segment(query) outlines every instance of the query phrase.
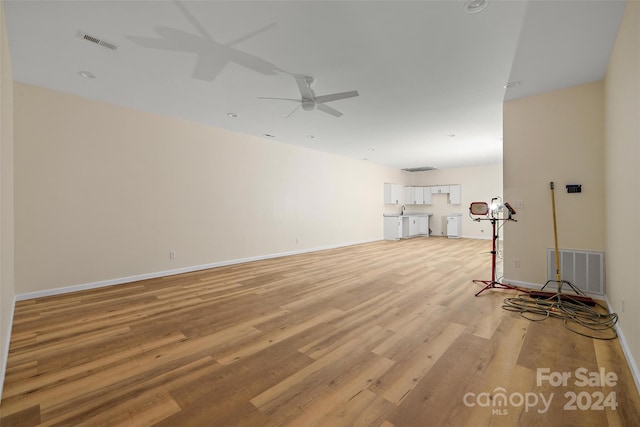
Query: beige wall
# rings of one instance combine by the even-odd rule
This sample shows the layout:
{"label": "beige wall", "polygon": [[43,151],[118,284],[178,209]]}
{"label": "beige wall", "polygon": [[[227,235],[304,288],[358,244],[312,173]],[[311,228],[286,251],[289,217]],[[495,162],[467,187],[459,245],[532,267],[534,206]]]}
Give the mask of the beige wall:
{"label": "beige wall", "polygon": [[[556,211],[559,249],[605,251],[604,202],[604,125],[603,82],[588,84],[508,102],[504,106],[504,197],[518,209],[518,223],[510,228],[504,242],[504,260],[505,278],[515,282],[542,284],[546,283],[546,248],[554,248],[553,221],[550,182],[555,182]],[[582,184],[582,194],[568,194],[564,187],[568,184]],[[520,268],[514,268],[514,259],[520,259]]]}
{"label": "beige wall", "polygon": [[640,222],[638,218],[640,210],[640,8],[640,2],[630,1],[627,6],[616,44],[611,57],[605,81],[605,157],[606,245],[607,297],[612,309],[619,314],[619,326],[623,333],[627,351],[636,362],[635,367],[636,381],[640,389],[640,372],[637,367],[640,362],[640,269],[638,243],[640,239]]}
{"label": "beige wall", "polygon": [[[433,205],[422,209],[435,214],[431,229],[437,235],[444,231],[441,218],[452,212],[462,212],[464,237],[490,238],[489,225],[473,222],[467,215],[469,202],[501,195],[502,171],[500,164],[412,174],[355,160],[230,132],[187,121],[155,115],[16,82],[16,212],[16,292],[22,297],[53,293],[56,289],[123,281],[136,277],[214,264],[380,239],[382,235],[382,213],[398,211],[399,207],[382,204],[383,182],[424,185],[452,183],[462,184],[462,205],[448,205],[446,195],[435,196]],[[169,251],[176,251],[176,259],[169,260]],[[409,205],[409,212],[422,210]]]}
{"label": "beige wall", "polygon": [[503,177],[502,164],[457,168],[410,173],[409,177],[411,185],[421,186],[459,184],[461,185],[461,204],[457,205],[448,204],[448,196],[443,194],[433,195],[433,204],[428,206],[416,206],[406,205],[408,212],[428,212],[433,214],[430,225],[433,235],[437,236],[446,235],[446,217],[451,213],[462,213],[462,236],[470,238],[491,239],[491,225],[484,221],[480,222],[473,221],[469,216],[469,206],[471,202],[480,201],[490,202],[492,198],[498,196],[502,197]]}
{"label": "beige wall", "polygon": [[[546,279],[545,249],[553,246],[550,181],[556,181],[559,246],[564,248],[605,251],[606,269],[606,296],[612,310],[618,314],[621,342],[637,384],[640,390],[640,272],[637,243],[640,238],[640,175],[638,166],[640,162],[640,2],[629,1],[625,13],[604,81],[580,86],[506,103],[504,107],[504,191],[506,200],[523,202],[525,206],[518,211],[519,224],[506,235],[504,245],[506,281],[542,284]],[[563,186],[570,183],[583,184],[583,194],[568,195]],[[515,269],[512,262],[515,257],[521,259],[521,269]]]}
{"label": "beige wall", "polygon": [[[15,89],[16,294],[25,294],[216,263],[381,239],[383,231],[383,182],[403,183],[405,172],[360,161],[213,128],[200,124],[138,111],[41,88],[17,83]],[[169,251],[176,251],[176,259],[169,260]]]}
{"label": "beige wall", "polygon": [[13,172],[13,90],[12,69],[8,46],[4,17],[3,2],[0,2],[0,169],[0,309],[0,398],[2,395],[14,304],[14,229]]}

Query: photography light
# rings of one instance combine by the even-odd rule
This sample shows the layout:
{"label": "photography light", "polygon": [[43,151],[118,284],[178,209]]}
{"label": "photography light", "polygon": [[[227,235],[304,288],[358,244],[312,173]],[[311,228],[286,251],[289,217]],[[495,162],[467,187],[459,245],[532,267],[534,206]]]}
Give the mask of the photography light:
{"label": "photography light", "polygon": [[490,209],[492,213],[497,213],[502,211],[503,207],[502,201],[500,197],[496,197],[491,199]]}
{"label": "photography light", "polygon": [[[497,241],[499,237],[499,229],[496,224],[500,221],[517,221],[511,217],[516,213],[509,203],[503,203],[500,196],[491,199],[490,205],[484,202],[472,202],[469,208],[470,216],[475,215],[472,220],[477,222],[486,221],[490,221],[492,226],[492,248],[491,252],[492,258],[491,280],[473,280],[473,282],[486,285],[474,295],[478,296],[484,291],[490,289],[518,289],[510,284],[497,281],[496,276]],[[509,213],[507,218],[500,217],[500,213],[505,207]]]}
{"label": "photography light", "polygon": [[508,211],[510,216],[513,215],[517,214],[516,213],[515,209],[513,209],[511,205],[507,202],[505,202],[504,206],[506,207]]}
{"label": "photography light", "polygon": [[489,208],[487,203],[485,202],[472,202],[469,208],[470,214],[473,215],[484,216],[488,214],[489,212]]}

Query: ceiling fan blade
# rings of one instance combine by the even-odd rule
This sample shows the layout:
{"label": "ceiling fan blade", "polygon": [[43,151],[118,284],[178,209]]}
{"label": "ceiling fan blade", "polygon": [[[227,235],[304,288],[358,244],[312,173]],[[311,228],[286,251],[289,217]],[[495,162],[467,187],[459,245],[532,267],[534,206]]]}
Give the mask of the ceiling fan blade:
{"label": "ceiling fan blade", "polygon": [[213,41],[212,37],[205,28],[185,6],[179,1],[175,0],[173,2],[176,6],[190,23],[195,27],[200,34],[202,36],[209,41]]}
{"label": "ceiling fan blade", "polygon": [[308,79],[312,79],[311,77],[304,75],[299,74],[295,74],[294,77],[298,86],[302,99],[314,100],[314,94],[310,87],[309,82],[308,84]]}
{"label": "ceiling fan blade", "polygon": [[291,111],[286,117],[287,118],[288,118],[296,111],[302,106],[302,103],[301,103]]}
{"label": "ceiling fan blade", "polygon": [[284,100],[296,102],[301,103],[304,101],[300,99],[281,98],[271,97],[258,97],[258,99],[262,99],[279,100]]}
{"label": "ceiling fan blade", "polygon": [[328,106],[321,103],[317,103],[316,105],[316,109],[320,110],[333,116],[338,117],[344,115],[340,112]]}
{"label": "ceiling fan blade", "polygon": [[350,92],[345,92],[326,95],[318,96],[315,97],[315,101],[319,103],[329,102],[344,99],[360,96],[359,95],[358,91],[348,91]]}
{"label": "ceiling fan blade", "polygon": [[243,41],[251,38],[259,34],[268,30],[277,25],[278,24],[274,22],[245,35],[225,44],[227,46],[232,46],[239,43]]}

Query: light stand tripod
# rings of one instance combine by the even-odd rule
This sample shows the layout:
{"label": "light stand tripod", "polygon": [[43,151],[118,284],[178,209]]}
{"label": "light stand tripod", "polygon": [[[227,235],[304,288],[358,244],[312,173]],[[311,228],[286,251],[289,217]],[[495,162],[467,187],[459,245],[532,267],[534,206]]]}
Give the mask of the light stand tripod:
{"label": "light stand tripod", "polygon": [[497,213],[498,207],[494,206],[493,202],[498,199],[493,199],[491,212],[489,215],[489,209],[486,203],[482,202],[475,202],[470,205],[470,215],[486,215],[485,218],[471,218],[475,221],[489,220],[492,225],[492,248],[491,252],[492,258],[492,271],[490,280],[473,280],[474,283],[480,283],[485,285],[482,289],[475,294],[476,297],[488,289],[510,289],[517,290],[519,289],[509,284],[498,282],[496,278],[497,246],[496,244],[499,234],[497,225],[498,221],[518,221],[511,217],[517,212],[507,203],[503,206],[506,207],[509,213],[508,218],[499,218]]}

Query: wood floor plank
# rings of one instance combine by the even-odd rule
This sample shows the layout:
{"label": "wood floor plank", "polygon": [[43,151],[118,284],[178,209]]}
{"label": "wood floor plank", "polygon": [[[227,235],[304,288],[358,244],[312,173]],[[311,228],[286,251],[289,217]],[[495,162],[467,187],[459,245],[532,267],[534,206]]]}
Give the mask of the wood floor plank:
{"label": "wood floor plank", "polygon": [[321,323],[327,322],[339,316],[342,312],[336,309],[331,309],[302,323],[294,324],[286,328],[281,328],[277,331],[263,335],[241,347],[233,349],[217,356],[218,362],[224,365],[234,363],[242,358],[260,351],[274,344],[294,336],[299,333]]}
{"label": "wood floor plank", "polygon": [[[632,409],[637,406],[640,401],[640,396],[636,391],[633,382],[626,382],[616,391],[612,387],[602,386],[601,391],[606,394],[615,391],[617,407],[616,411],[606,411],[607,421],[610,426],[617,425],[623,426],[637,424],[639,419],[637,412]],[[606,372],[610,372],[615,374],[617,378],[616,383],[620,377],[627,378],[632,374],[624,358],[620,343],[616,340],[608,340],[606,341],[594,341],[595,354],[598,368],[604,368]]]}
{"label": "wood floor plank", "polygon": [[359,356],[365,356],[369,354],[371,349],[380,341],[387,337],[381,327],[372,327],[357,333],[357,338],[347,340],[341,345],[337,346],[310,364],[274,386],[251,399],[252,404],[266,413],[275,412],[282,405],[290,401],[292,396],[297,396],[300,388],[305,390],[329,382],[342,371],[333,371],[333,365],[344,366],[345,362],[351,360],[354,364]]}
{"label": "wood floor plank", "polygon": [[415,350],[415,346],[422,342],[415,337],[429,337],[429,331],[434,331],[434,325],[445,310],[444,306],[437,306],[428,308],[422,307],[409,311],[406,317],[394,319],[391,323],[390,329],[395,332],[391,337],[383,342],[373,350],[374,353],[385,356],[393,360],[399,360],[404,355],[409,354]]}
{"label": "wood floor plank", "polygon": [[[108,355],[84,365],[75,365],[69,368],[42,375],[37,374],[22,381],[7,383],[3,395],[2,405],[11,410],[20,410],[32,405],[39,403],[43,414],[51,408],[66,402],[69,395],[76,395],[83,391],[82,399],[91,393],[92,385],[101,382],[101,387],[107,386],[122,379],[122,376],[133,375],[136,371],[141,369],[138,363],[128,363],[141,353],[139,348],[122,354]],[[178,341],[184,337],[170,336],[165,341],[154,343],[143,350],[154,352],[169,343]],[[121,361],[128,362],[122,365]],[[77,404],[77,398],[73,404]]]}
{"label": "wood floor plank", "polygon": [[[472,279],[487,279],[490,273],[490,241],[428,237],[393,242],[383,241],[234,265],[16,303],[0,417],[1,426],[75,425],[246,426],[416,427],[445,425],[458,426],[632,426],[640,419],[640,398],[619,342],[594,340],[568,331],[557,318],[535,323],[502,309],[503,298],[516,295],[516,291],[492,290],[473,296],[482,287]],[[538,384],[538,369],[574,373],[579,367],[596,373],[600,368],[617,375],[616,384],[603,386],[551,385],[548,380]],[[566,410],[566,393],[598,393],[615,393],[617,408]],[[500,399],[505,396],[529,393],[553,397],[545,411]]]}
{"label": "wood floor plank", "polygon": [[[462,335],[459,327],[447,335],[443,335],[443,339],[456,338],[447,345],[444,352],[433,365],[424,375],[416,377],[410,393],[402,397],[398,407],[388,419],[396,425],[432,425],[436,426],[447,425],[450,419],[454,419],[469,413],[464,405],[459,391],[464,390],[472,379],[472,375],[487,363],[483,353],[486,346],[486,340],[468,334]],[[449,425],[461,425],[454,422]]]}
{"label": "wood floor plank", "polygon": [[466,327],[454,323],[450,323],[434,336],[425,339],[423,343],[415,348],[408,356],[398,360],[395,367],[369,388],[396,405],[400,405],[415,387],[418,381],[425,376],[452,344],[464,331]]}
{"label": "wood floor plank", "polygon": [[58,360],[64,352],[70,352],[77,356],[76,352],[87,345],[87,342],[91,342],[95,346],[100,346],[102,342],[114,338],[118,338],[132,331],[129,326],[118,326],[107,328],[97,331],[95,330],[86,336],[78,335],[79,339],[75,342],[69,342],[65,340],[56,340],[45,346],[39,344],[42,342],[37,341],[28,346],[23,346],[21,352],[14,358],[14,362],[19,364],[35,360],[39,360],[39,373],[47,370],[44,366],[44,361],[50,354],[55,354]]}
{"label": "wood floor plank", "polygon": [[30,426],[41,425],[40,408],[38,404],[34,406],[28,407],[6,415],[5,416],[1,407],[0,408],[0,418],[2,421],[1,426],[6,427],[26,427]]}
{"label": "wood floor plank", "polygon": [[349,426],[357,427],[382,426],[387,425],[393,427],[390,423],[386,423],[385,417],[395,409],[395,405],[367,389],[363,389],[351,398],[338,404],[334,407],[321,419],[316,423],[320,427]]}
{"label": "wood floor plank", "polygon": [[275,411],[267,411],[271,420],[278,424],[305,426],[313,426],[318,424],[344,402],[349,402],[366,389],[369,384],[375,380],[393,365],[392,361],[383,357],[368,353],[367,358],[359,357],[356,363],[354,358],[350,357],[344,360],[342,372],[336,376],[334,370],[329,366],[318,372],[318,378],[324,375],[328,381],[318,382],[316,387],[308,387],[302,392],[284,404],[279,405]]}
{"label": "wood floor plank", "polygon": [[122,425],[152,425],[180,411],[181,408],[173,401],[167,393],[158,391],[150,391],[131,397],[126,404],[126,411],[119,407],[102,410],[94,416],[79,420],[67,418],[61,421],[55,420],[44,421],[43,426],[52,426],[75,425],[79,424],[92,425],[117,426]]}

